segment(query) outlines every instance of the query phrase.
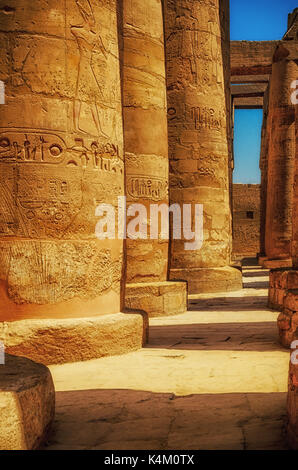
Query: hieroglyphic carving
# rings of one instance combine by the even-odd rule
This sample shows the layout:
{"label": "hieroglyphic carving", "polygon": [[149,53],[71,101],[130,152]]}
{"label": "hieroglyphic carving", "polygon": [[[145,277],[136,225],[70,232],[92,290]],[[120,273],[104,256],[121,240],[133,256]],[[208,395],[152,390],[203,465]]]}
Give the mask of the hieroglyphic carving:
{"label": "hieroglyphic carving", "polygon": [[56,164],[60,163],[64,160],[66,147],[65,143],[62,138],[52,133],[46,133],[35,131],[23,132],[19,132],[12,130],[8,130],[0,134],[0,162],[15,162],[34,163],[38,162],[52,164]]}
{"label": "hieroglyphic carving", "polygon": [[60,164],[65,163],[70,166],[75,166],[84,168],[91,167],[96,170],[106,171],[121,174],[123,173],[123,163],[119,156],[119,147],[109,142],[103,143],[93,140],[88,148],[82,138],[75,139],[75,145],[71,147],[67,147],[63,139],[59,136],[53,133],[31,130],[20,132],[12,130],[6,130],[0,134],[0,163],[6,162],[11,163],[15,162],[20,163],[29,163]]}
{"label": "hieroglyphic carving", "polygon": [[201,107],[192,107],[190,111],[191,115],[191,119],[193,119],[195,124],[195,129],[200,130],[198,129],[206,128],[211,129],[220,130],[223,124],[222,121],[223,116],[221,112],[216,112],[213,108]]}
{"label": "hieroglyphic carving", "polygon": [[[14,0],[14,15],[0,14],[1,30],[7,31],[5,45],[1,39],[0,60],[10,65],[4,72],[9,100],[0,110],[0,280],[6,284],[5,294],[13,301],[9,312],[1,294],[0,315],[2,322],[18,309],[13,303],[21,304],[24,317],[31,318],[31,313],[38,316],[48,304],[57,303],[55,312],[49,307],[49,315],[73,316],[73,307],[60,308],[60,302],[74,299],[76,307],[82,298],[87,301],[97,298],[95,310],[102,314],[120,312],[120,292],[123,242],[97,240],[94,233],[96,224],[95,209],[98,201],[116,205],[117,197],[124,193],[123,143],[116,0],[43,0],[34,3],[32,15],[28,14],[24,0]],[[89,304],[81,303],[82,315],[90,315]],[[109,301],[103,303],[101,296],[109,293]]]}
{"label": "hieroglyphic carving", "polygon": [[[122,262],[121,256],[114,258],[110,249],[99,249],[96,242],[83,243],[74,241],[69,241],[58,244],[52,241],[47,242],[47,248],[45,252],[40,242],[17,242],[10,251],[9,256],[5,256],[5,245],[0,242],[0,259],[2,263],[2,268],[7,269],[10,263],[8,278],[8,295],[16,304],[27,303],[44,304],[42,303],[52,304],[63,301],[68,301],[75,297],[83,299],[95,298],[105,292],[112,290],[119,294]],[[40,259],[42,256],[43,261],[36,270],[36,258]],[[21,264],[16,260],[22,260]]]}
{"label": "hieroglyphic carving", "polygon": [[78,71],[76,87],[76,94],[74,104],[74,127],[76,131],[85,133],[80,126],[81,107],[82,101],[86,100],[86,95],[89,100],[93,120],[97,130],[97,134],[105,138],[109,137],[104,132],[101,125],[96,97],[100,96],[103,101],[103,93],[99,82],[92,66],[92,60],[93,52],[100,50],[106,59],[107,55],[102,39],[99,33],[98,26],[93,10],[91,0],[76,0],[77,6],[84,21],[83,25],[71,27],[71,33],[75,36],[80,54],[80,61]]}
{"label": "hieroglyphic carving", "polygon": [[160,178],[144,176],[132,176],[128,178],[127,187],[127,191],[129,195],[133,198],[140,198],[151,199],[155,201],[165,200],[168,196],[168,181]]}
{"label": "hieroglyphic carving", "polygon": [[85,146],[83,139],[75,139],[76,144],[69,150],[72,152],[72,159],[68,161],[68,165],[81,166],[84,168],[91,167],[96,170],[99,170],[123,174],[123,163],[119,156],[119,147],[110,143],[101,144],[97,141],[92,142],[89,148]]}

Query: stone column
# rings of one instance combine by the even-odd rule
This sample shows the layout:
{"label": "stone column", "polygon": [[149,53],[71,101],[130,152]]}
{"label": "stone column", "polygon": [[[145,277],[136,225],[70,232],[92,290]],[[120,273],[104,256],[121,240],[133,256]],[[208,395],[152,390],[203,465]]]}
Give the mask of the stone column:
{"label": "stone column", "polygon": [[96,224],[95,209],[101,202],[117,206],[119,196],[124,194],[123,139],[116,3],[109,0],[98,2],[94,0],[60,2],[56,0],[42,0],[33,3],[28,0],[15,0],[11,6],[3,7],[0,12],[1,77],[6,87],[6,103],[0,106],[0,181],[1,203],[0,228],[0,339],[4,339],[7,351],[50,363],[86,359],[124,352],[141,346],[143,334],[142,316],[121,314],[121,299],[123,259],[123,240],[112,239],[99,240],[95,235]]}
{"label": "stone column", "polygon": [[240,289],[242,285],[241,273],[236,269],[230,267],[231,257],[231,216],[229,196],[229,163],[228,140],[229,116],[226,98],[226,87],[229,80],[229,65],[226,59],[229,54],[229,39],[226,33],[228,26],[228,2],[183,0],[166,0],[165,6],[166,51],[170,172],[170,203],[203,204],[204,218],[204,240],[202,248],[194,251],[185,251],[184,246],[185,240],[173,240],[171,246],[171,279],[184,279],[188,281],[190,293],[225,291]]}
{"label": "stone column", "polygon": [[[168,149],[164,46],[162,4],[161,0],[123,0],[123,66],[122,70],[125,164],[127,207],[132,204],[141,204],[148,210],[144,222],[148,224],[150,216],[150,205],[168,203]],[[168,266],[168,239],[150,239],[149,223],[147,239],[127,239],[127,264],[126,305],[131,308],[141,308],[148,312],[150,316],[179,313],[186,311],[186,283],[167,282]]]}
{"label": "stone column", "polygon": [[261,139],[260,169],[261,171],[261,201],[260,210],[261,214],[260,227],[260,252],[258,258],[260,264],[262,264],[266,258],[265,241],[266,213],[267,195],[268,173],[268,148],[270,129],[268,119],[269,95],[269,84],[264,96],[263,119]]}
{"label": "stone column", "polygon": [[[297,52],[297,43],[282,43],[275,55],[275,59],[281,70],[281,77],[285,79],[288,87],[284,86],[284,92],[282,104],[283,118],[279,128],[285,132],[279,136],[282,141],[280,147],[285,150],[282,155],[286,161],[292,161],[288,165],[291,170],[290,176],[292,186],[287,182],[284,189],[288,193],[283,197],[291,199],[291,223],[290,244],[289,249],[293,265],[292,268],[277,269],[270,271],[269,306],[275,306],[282,311],[278,319],[278,326],[281,343],[288,348],[293,341],[298,339],[297,333],[298,329],[298,265],[297,261],[298,237],[298,167],[297,138],[298,130],[297,105],[292,102],[291,96],[294,90],[291,86],[294,81],[291,77],[298,77]],[[275,69],[279,70],[275,64]],[[288,204],[290,207],[290,200]]]}
{"label": "stone column", "polygon": [[298,364],[293,362],[293,358],[298,360],[297,348],[296,344],[291,343],[298,340],[298,155],[297,151],[298,135],[298,106],[296,103],[295,108],[295,139],[296,143],[295,174],[294,192],[293,215],[293,237],[292,250],[294,273],[292,276],[297,281],[293,284],[294,289],[288,292],[285,301],[284,317],[288,318],[288,324],[290,333],[287,338],[287,331],[280,330],[280,334],[283,344],[291,346],[291,358],[289,372],[288,388],[287,407],[288,420],[287,421],[287,437],[291,448],[298,449]]}
{"label": "stone column", "polygon": [[273,56],[272,74],[270,85],[269,108],[269,118],[270,134],[268,160],[268,175],[266,221],[266,240],[265,244],[268,260],[264,262],[264,266],[270,268],[291,266],[292,213],[293,201],[294,168],[295,152],[295,106],[290,102],[291,84],[297,77],[297,66],[295,60],[297,44],[284,41],[279,44]]}
{"label": "stone column", "polygon": [[[293,267],[298,270],[298,104],[295,104],[295,174],[294,179],[293,202],[293,213],[292,217],[293,221],[292,228],[293,232],[292,239],[292,255]],[[292,88],[292,92],[294,91]]]}

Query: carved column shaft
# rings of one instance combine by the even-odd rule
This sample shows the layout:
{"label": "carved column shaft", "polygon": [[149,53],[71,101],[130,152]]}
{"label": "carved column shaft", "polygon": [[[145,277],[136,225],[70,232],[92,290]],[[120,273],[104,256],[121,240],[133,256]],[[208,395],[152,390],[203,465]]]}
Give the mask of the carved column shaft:
{"label": "carved column shaft", "polygon": [[204,240],[202,248],[194,251],[186,251],[184,245],[185,240],[173,240],[171,250],[171,278],[188,280],[190,293],[237,289],[241,287],[241,276],[239,272],[229,267],[231,252],[231,219],[229,189],[230,96],[228,91],[229,73],[228,2],[211,1],[167,0],[165,10],[166,48],[170,172],[170,203],[181,203],[203,204],[204,216]]}
{"label": "carved column shaft", "polygon": [[[127,267],[126,306],[134,308],[140,308],[147,311],[152,316],[182,312],[186,310],[186,285],[182,283],[167,283],[168,265],[168,239],[163,239],[160,232],[161,226],[159,224],[158,239],[151,238],[150,230],[153,219],[150,205],[168,203],[168,174],[169,168],[168,153],[167,116],[165,72],[164,37],[162,7],[162,0],[123,0],[123,104],[126,188],[128,208],[131,204],[142,204],[146,211],[144,223],[147,223],[147,239],[132,239],[128,237],[126,243]],[[132,217],[128,221],[128,227]]]}
{"label": "carved column shaft", "polygon": [[[127,204],[138,203],[142,204],[146,207],[149,221],[150,204],[168,202],[168,159],[165,72],[162,9],[161,1],[151,0],[123,0],[123,105],[124,127],[125,162]],[[167,280],[168,256],[168,241],[160,239],[151,241],[148,223],[148,238],[135,240],[127,238],[127,282],[132,283],[162,281]]]}
{"label": "carved column shaft", "polygon": [[[129,316],[121,315],[121,279],[123,264],[123,240],[115,239],[98,240],[95,234],[96,222],[95,209],[101,203],[107,203],[117,207],[118,197],[124,193],[123,137],[116,2],[112,0],[97,1],[93,0],[60,2],[56,0],[41,0],[33,3],[28,0],[15,0],[9,9],[0,8],[1,78],[6,84],[6,103],[0,106],[0,184],[1,202],[0,225],[0,339],[4,339],[7,351],[24,354],[34,359],[55,362],[78,360],[116,353],[131,348],[119,334],[117,321],[106,320],[104,314],[115,314],[121,323],[131,324]],[[129,343],[141,344],[142,321],[133,326],[136,337]],[[112,325],[113,335],[100,335],[102,320],[107,331]]]}
{"label": "carved column shaft", "polygon": [[277,260],[276,263],[290,265],[291,259],[292,219],[295,148],[295,108],[290,99],[291,91],[291,84],[297,77],[297,65],[294,60],[296,45],[288,42],[283,42],[278,46],[273,58],[272,75],[270,85],[269,110],[270,139],[269,143],[268,166],[267,202],[266,217],[266,254],[269,259],[265,264],[269,267],[272,260]]}
{"label": "carved column shaft", "polygon": [[295,269],[298,269],[298,103],[295,106],[295,174],[294,179],[293,202],[293,229],[292,250],[292,255],[293,265]]}
{"label": "carved column shaft", "polygon": [[267,195],[268,173],[268,149],[270,129],[268,118],[269,92],[269,84],[264,96],[263,121],[262,127],[261,142],[260,166],[261,174],[261,199],[260,210],[261,214],[260,229],[260,255],[259,257],[261,262],[266,257],[265,242],[266,215]]}

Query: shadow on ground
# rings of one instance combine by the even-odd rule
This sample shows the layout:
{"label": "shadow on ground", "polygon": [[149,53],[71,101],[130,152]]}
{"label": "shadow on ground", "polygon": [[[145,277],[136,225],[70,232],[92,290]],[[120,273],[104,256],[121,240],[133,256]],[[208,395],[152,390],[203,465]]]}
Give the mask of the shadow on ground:
{"label": "shadow on ground", "polygon": [[212,311],[256,311],[261,308],[265,308],[268,301],[267,295],[265,296],[246,296],[245,298],[233,297],[215,297],[211,299],[193,299],[189,300],[189,304],[188,309],[190,311],[205,311],[203,310]]}
{"label": "shadow on ground", "polygon": [[182,324],[162,326],[151,326],[149,341],[147,348],[169,348],[187,350],[210,350],[214,351],[219,350],[248,351],[289,351],[283,348],[279,342],[276,322],[256,322],[254,323],[232,323],[190,324]]}
{"label": "shadow on ground", "polygon": [[247,278],[254,277],[268,277],[268,271],[261,271],[259,270],[257,271],[250,269],[247,273],[246,270],[242,273],[243,277],[249,277]]}
{"label": "shadow on ground", "polygon": [[243,282],[243,287],[244,289],[248,288],[261,289],[268,289],[269,287],[269,281],[258,281],[256,282]]}
{"label": "shadow on ground", "polygon": [[183,396],[178,397],[172,394],[154,393],[142,391],[111,389],[113,390],[90,390],[57,392],[56,397],[57,414],[54,429],[44,450],[75,449],[136,450],[142,449],[167,450],[181,449],[186,450],[196,449],[201,450],[224,450],[228,449],[243,450],[251,450],[264,449],[268,450],[287,449],[284,432],[286,401],[286,393],[263,393],[207,394]]}

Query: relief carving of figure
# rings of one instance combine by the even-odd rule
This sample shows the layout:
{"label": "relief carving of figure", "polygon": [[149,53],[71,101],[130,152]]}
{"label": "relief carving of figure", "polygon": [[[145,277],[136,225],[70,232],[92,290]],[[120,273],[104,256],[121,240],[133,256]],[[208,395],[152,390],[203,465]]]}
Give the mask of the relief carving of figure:
{"label": "relief carving of figure", "polygon": [[96,99],[99,94],[103,98],[101,87],[97,79],[93,66],[93,56],[94,52],[101,51],[106,60],[107,54],[97,27],[96,21],[90,0],[76,0],[77,6],[84,21],[83,25],[75,26],[71,26],[71,33],[75,36],[80,54],[80,59],[77,78],[76,89],[76,94],[74,104],[74,122],[75,130],[82,133],[87,133],[80,128],[80,118],[82,101],[88,100],[94,123],[96,127],[98,135],[107,138],[108,136],[103,132],[100,121]]}

